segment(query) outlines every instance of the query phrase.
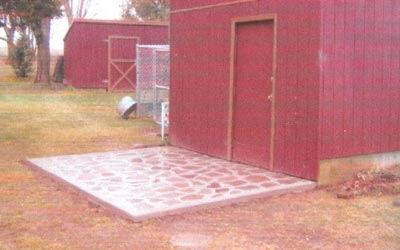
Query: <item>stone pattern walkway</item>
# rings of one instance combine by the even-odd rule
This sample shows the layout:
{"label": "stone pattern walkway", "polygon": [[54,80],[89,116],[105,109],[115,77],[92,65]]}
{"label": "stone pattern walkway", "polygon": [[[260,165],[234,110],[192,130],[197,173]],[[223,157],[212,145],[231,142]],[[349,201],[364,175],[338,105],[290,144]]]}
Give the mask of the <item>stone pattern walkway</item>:
{"label": "stone pattern walkway", "polygon": [[149,218],[178,213],[188,209],[229,204],[251,198],[281,193],[301,191],[314,188],[316,184],[310,181],[287,176],[282,174],[270,172],[265,170],[210,157],[186,150],[173,147],[155,147],[123,151],[63,156],[27,160],[30,164],[65,181],[95,198],[100,202],[115,208],[134,221],[138,221]]}

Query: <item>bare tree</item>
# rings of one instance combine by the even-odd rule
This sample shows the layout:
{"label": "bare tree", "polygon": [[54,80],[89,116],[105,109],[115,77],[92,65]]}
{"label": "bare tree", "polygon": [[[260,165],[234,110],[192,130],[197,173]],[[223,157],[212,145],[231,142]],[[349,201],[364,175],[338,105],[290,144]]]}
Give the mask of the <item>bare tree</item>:
{"label": "bare tree", "polygon": [[150,20],[165,21],[169,19],[170,0],[125,0],[125,4],[122,6],[123,10],[122,16],[126,19],[145,20],[143,21]]}
{"label": "bare tree", "polygon": [[9,15],[14,15],[19,17],[27,27],[29,27],[35,38],[38,60],[35,81],[35,83],[50,83],[50,51],[49,47],[50,31],[51,19],[60,16],[61,13],[59,0],[20,0],[16,1],[10,0],[2,0],[0,3],[0,9],[1,13]]}
{"label": "bare tree", "polygon": [[15,45],[14,43],[15,41],[15,34],[16,34],[19,21],[18,17],[11,14],[1,14],[0,17],[0,27],[2,27],[4,31],[5,35],[5,37],[0,37],[0,40],[6,41],[7,45],[8,57],[8,61],[10,61],[10,56]]}
{"label": "bare tree", "polygon": [[74,18],[86,18],[88,14],[90,8],[93,7],[93,0],[63,0],[63,4],[65,13],[68,20],[69,25],[71,25]]}
{"label": "bare tree", "polygon": [[25,36],[29,39],[30,47],[33,48],[35,47],[34,42],[34,38],[32,33],[27,24],[19,16],[12,13],[9,14],[5,13],[0,13],[0,28],[2,28],[4,32],[5,36],[0,36],[0,40],[5,41],[7,45],[7,49],[8,61],[10,64],[10,57],[14,48],[15,48],[17,38],[21,36]]}

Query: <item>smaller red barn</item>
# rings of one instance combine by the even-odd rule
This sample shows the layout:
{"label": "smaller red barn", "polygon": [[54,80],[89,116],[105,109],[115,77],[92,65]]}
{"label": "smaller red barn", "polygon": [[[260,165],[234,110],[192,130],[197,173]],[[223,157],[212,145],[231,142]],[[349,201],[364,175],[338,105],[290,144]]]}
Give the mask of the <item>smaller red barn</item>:
{"label": "smaller red barn", "polygon": [[94,20],[88,20],[78,19],[73,22],[64,39],[64,82],[78,88],[105,88],[109,90],[125,90],[135,88],[136,82],[136,44],[168,44],[168,24],[163,22],[138,22]]}

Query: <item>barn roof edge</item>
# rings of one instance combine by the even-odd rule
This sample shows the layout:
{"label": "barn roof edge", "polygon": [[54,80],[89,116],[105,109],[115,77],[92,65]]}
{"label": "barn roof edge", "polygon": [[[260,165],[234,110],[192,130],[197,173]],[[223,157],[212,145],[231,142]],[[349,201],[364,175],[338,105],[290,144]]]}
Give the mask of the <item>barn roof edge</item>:
{"label": "barn roof edge", "polygon": [[69,34],[74,25],[78,23],[83,23],[102,24],[109,24],[122,25],[143,26],[169,26],[169,22],[163,21],[142,21],[122,20],[112,20],[92,19],[81,19],[77,18],[79,19],[74,19],[68,30],[65,35],[63,40],[67,39],[66,38]]}

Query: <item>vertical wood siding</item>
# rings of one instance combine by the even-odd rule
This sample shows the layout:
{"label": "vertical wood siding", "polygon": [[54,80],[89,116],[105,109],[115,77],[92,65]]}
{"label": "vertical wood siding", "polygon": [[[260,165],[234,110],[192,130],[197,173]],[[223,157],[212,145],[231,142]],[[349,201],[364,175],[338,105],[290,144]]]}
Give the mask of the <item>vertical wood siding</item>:
{"label": "vertical wood siding", "polygon": [[234,4],[246,2],[254,2],[259,0],[200,0],[202,1],[194,0],[187,0],[185,1],[171,1],[171,8],[172,12],[178,12],[191,10],[196,9],[200,9],[213,7],[217,6]]}
{"label": "vertical wood siding", "polygon": [[399,150],[400,86],[400,69],[399,65],[400,51],[400,2],[395,0],[327,0],[322,2],[322,43],[321,66],[320,149],[320,158],[324,159],[364,154],[395,151]]}
{"label": "vertical wood siding", "polygon": [[[319,83],[320,13],[319,1],[300,0],[283,1],[263,0],[258,1],[201,10],[174,13],[171,17],[171,89],[170,138],[172,144],[226,159],[227,145],[228,107],[229,91],[231,22],[233,18],[277,13],[277,38],[276,105],[274,168],[275,170],[310,179],[316,179],[318,171],[318,149]],[[171,2],[173,9],[184,5],[188,1],[176,0]]]}
{"label": "vertical wood siding", "polygon": [[[64,55],[65,59],[64,78],[67,83],[79,88],[106,88],[108,83],[103,81],[108,79],[107,71],[108,59],[108,45],[106,41],[110,35],[133,36],[139,36],[141,44],[168,44],[168,26],[164,25],[157,26],[153,25],[146,25],[122,24],[96,21],[92,22],[88,21],[76,21],[71,27],[64,40]],[[114,50],[115,53],[123,54],[124,51]],[[120,50],[124,50],[122,45]]]}
{"label": "vertical wood siding", "polygon": [[[228,107],[231,22],[232,18],[272,13],[277,13],[277,53],[274,169],[310,179],[316,179],[319,160],[339,157],[400,150],[400,140],[400,2],[395,0],[363,0],[285,1],[258,1],[201,10],[173,13],[171,19],[171,124],[170,137],[173,144],[226,159]],[[183,8],[196,8],[196,1],[174,0],[171,5]]]}

